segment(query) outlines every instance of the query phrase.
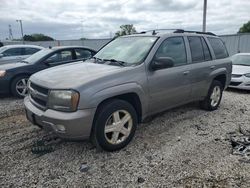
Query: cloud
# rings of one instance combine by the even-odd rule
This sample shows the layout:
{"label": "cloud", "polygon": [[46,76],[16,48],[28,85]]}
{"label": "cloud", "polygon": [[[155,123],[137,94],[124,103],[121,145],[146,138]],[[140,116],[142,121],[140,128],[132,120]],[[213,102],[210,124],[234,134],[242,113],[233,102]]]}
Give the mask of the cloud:
{"label": "cloud", "polygon": [[[196,30],[201,30],[202,24],[202,17],[203,1],[193,0],[146,0],[142,1],[130,0],[98,0],[86,1],[64,0],[45,0],[41,1],[29,0],[1,0],[0,13],[1,11],[0,24],[0,39],[5,39],[8,35],[8,25],[11,24],[14,37],[19,39],[20,35],[20,27],[15,19],[23,19],[24,34],[43,33],[57,39],[78,39],[82,37],[93,38],[108,38],[110,33],[114,33],[118,30],[120,25],[125,24],[133,24],[139,31],[148,29],[163,28],[180,28]],[[236,33],[242,24],[250,20],[249,13],[250,1],[246,0],[241,0],[237,1],[233,0],[208,0],[207,23],[207,29],[218,34],[227,34]]]}

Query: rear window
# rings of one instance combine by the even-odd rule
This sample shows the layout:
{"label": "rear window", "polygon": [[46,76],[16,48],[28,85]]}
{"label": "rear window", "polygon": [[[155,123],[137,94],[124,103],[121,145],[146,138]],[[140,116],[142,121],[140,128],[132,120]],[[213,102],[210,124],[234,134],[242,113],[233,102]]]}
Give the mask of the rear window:
{"label": "rear window", "polygon": [[220,59],[228,57],[228,53],[224,44],[221,39],[208,37],[208,39],[212,47],[215,54],[216,59]]}

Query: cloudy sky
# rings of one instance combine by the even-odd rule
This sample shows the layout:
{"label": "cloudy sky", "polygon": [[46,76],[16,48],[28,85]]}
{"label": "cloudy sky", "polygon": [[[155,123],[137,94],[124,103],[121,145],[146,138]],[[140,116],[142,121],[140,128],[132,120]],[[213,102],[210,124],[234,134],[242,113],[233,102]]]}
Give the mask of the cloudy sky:
{"label": "cloudy sky", "polygon": [[[201,30],[202,26],[202,18],[203,0],[144,0],[142,1],[134,0],[47,0],[0,0],[0,40],[8,37],[8,25],[11,25],[14,38],[20,38],[20,27],[15,19],[23,19],[23,24],[24,34],[41,33],[51,36],[56,39],[78,39],[82,37],[91,38],[108,38],[116,32],[121,24],[134,24],[138,32],[139,31],[157,28],[182,28],[192,30]],[[207,23],[207,30],[220,34],[229,34],[236,33],[241,25],[250,19],[250,0],[208,0]]]}

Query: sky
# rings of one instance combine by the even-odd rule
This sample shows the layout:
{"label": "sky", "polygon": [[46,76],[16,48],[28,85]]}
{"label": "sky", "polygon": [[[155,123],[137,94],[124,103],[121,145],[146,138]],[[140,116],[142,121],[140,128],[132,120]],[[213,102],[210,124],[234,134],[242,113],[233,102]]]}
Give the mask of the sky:
{"label": "sky", "polygon": [[[203,0],[145,0],[141,1],[135,0],[0,0],[0,40],[8,38],[9,34],[8,25],[11,25],[14,38],[21,38],[20,24],[15,20],[22,19],[24,34],[42,33],[59,40],[66,39],[93,38],[109,38],[115,34],[119,29],[120,25],[125,24],[133,24],[137,31],[141,31],[153,29],[180,28],[190,30],[201,30],[202,26]],[[207,19],[207,30],[219,34],[235,34],[243,24],[250,20],[250,0],[208,0]]]}

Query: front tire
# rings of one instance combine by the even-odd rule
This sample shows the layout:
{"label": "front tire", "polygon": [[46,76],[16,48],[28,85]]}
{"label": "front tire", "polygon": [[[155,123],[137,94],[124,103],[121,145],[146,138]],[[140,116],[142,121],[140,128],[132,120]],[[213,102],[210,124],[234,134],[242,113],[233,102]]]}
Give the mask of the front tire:
{"label": "front tire", "polygon": [[12,95],[19,98],[24,98],[28,93],[27,83],[29,78],[29,76],[25,75],[21,76],[16,77],[11,83],[11,86],[10,87]]}
{"label": "front tire", "polygon": [[125,101],[117,99],[115,99],[104,103],[98,108],[96,116],[96,120],[94,124],[94,128],[92,138],[93,136],[95,141],[94,143],[97,147],[101,147],[104,151],[114,151],[119,150],[128,145],[134,136],[136,129],[138,121],[137,120],[137,115],[135,110],[133,106],[129,103]]}
{"label": "front tire", "polygon": [[222,83],[216,80],[214,80],[211,85],[208,92],[207,97],[202,101],[200,103],[201,108],[206,110],[211,111],[215,110],[219,107],[221,100],[222,99],[223,87]]}

